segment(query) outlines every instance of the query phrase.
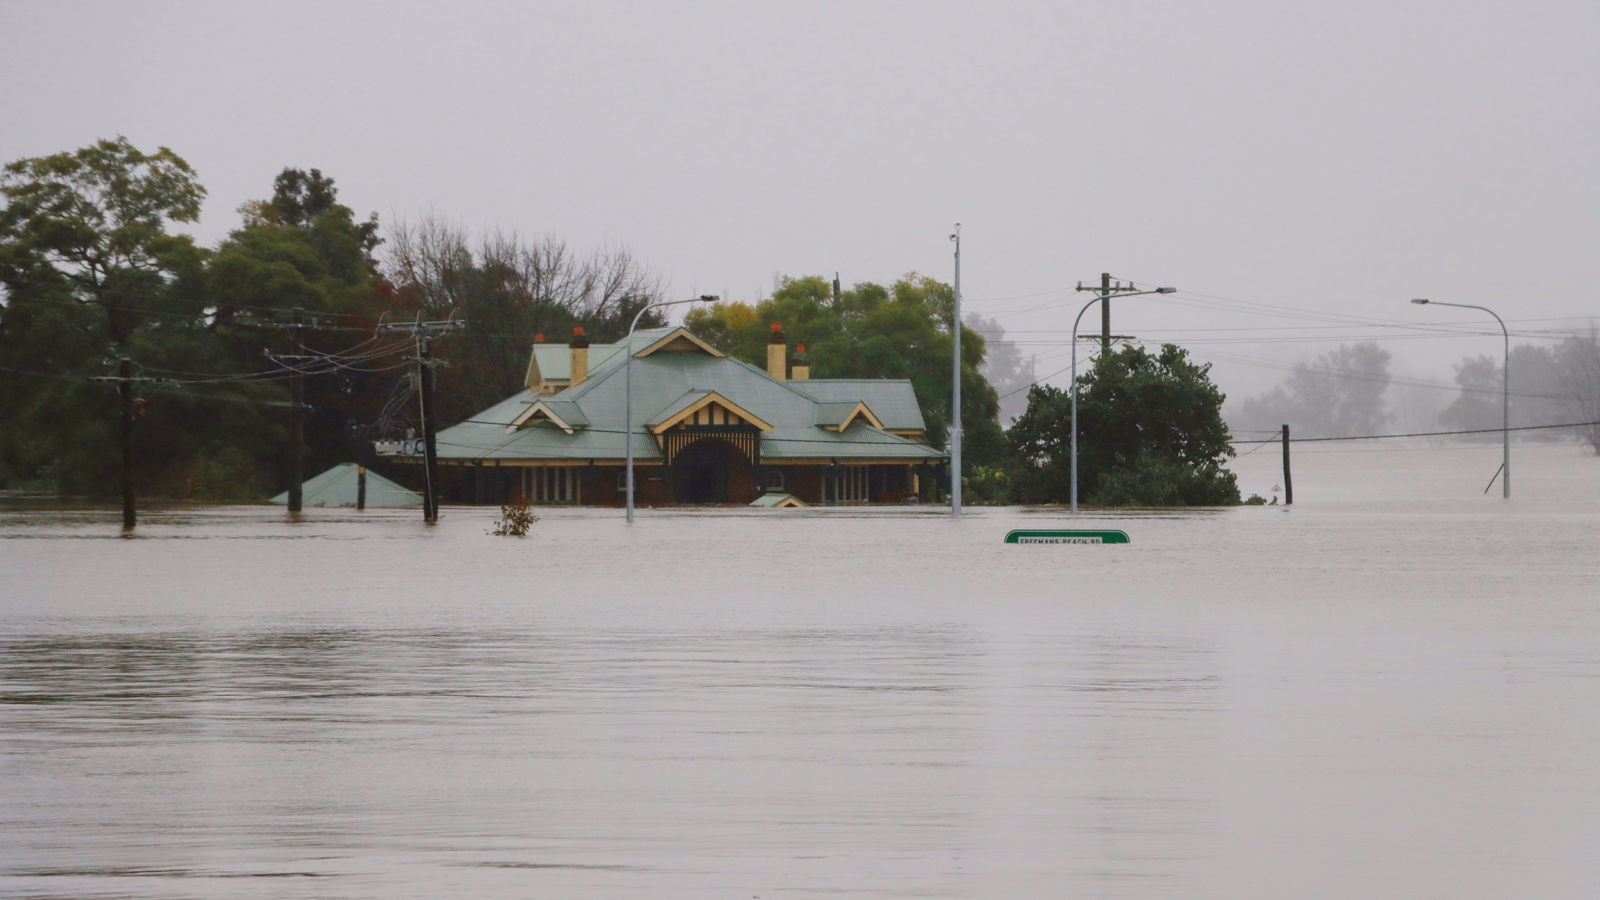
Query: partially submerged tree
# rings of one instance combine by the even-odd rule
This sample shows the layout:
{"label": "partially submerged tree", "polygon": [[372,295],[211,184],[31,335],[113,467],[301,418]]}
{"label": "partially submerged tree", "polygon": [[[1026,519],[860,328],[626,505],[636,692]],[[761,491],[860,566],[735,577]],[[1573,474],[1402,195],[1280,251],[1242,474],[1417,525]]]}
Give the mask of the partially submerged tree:
{"label": "partially submerged tree", "polygon": [[[0,283],[4,286],[0,317],[0,368],[0,403],[8,412],[0,434],[0,475],[17,479],[54,481],[65,492],[96,494],[113,493],[118,480],[115,394],[104,386],[86,384],[87,377],[114,374],[118,356],[180,369],[209,353],[211,340],[203,322],[205,253],[188,236],[169,232],[173,224],[195,222],[205,192],[188,163],[166,147],[146,154],[120,136],[71,152],[13,161],[0,172],[0,192],[7,204],[0,212]],[[158,405],[140,404],[160,426],[136,431],[137,457],[150,462],[138,470],[147,485],[159,468],[184,454],[193,402],[176,395]]]}
{"label": "partially submerged tree", "polygon": [[[1225,397],[1209,377],[1210,364],[1195,365],[1184,350],[1166,343],[1156,355],[1134,346],[1101,356],[1079,380],[1078,433],[1080,499],[1091,504],[1109,506],[1145,505],[1152,506],[1230,505],[1240,502],[1235,476],[1222,466],[1234,453],[1221,409]],[[1024,503],[1061,503],[1070,501],[1071,467],[1071,391],[1037,385],[1029,391],[1029,409],[1006,434],[1017,464],[1013,485],[1014,497]]]}

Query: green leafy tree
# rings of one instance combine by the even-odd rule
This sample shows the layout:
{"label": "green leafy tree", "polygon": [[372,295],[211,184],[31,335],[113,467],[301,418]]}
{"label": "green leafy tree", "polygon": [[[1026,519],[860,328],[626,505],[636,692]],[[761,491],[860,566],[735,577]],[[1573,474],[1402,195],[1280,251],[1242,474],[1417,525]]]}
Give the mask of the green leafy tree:
{"label": "green leafy tree", "polygon": [[[685,324],[724,352],[764,368],[770,324],[780,323],[791,346],[805,345],[815,378],[893,378],[911,381],[928,429],[930,444],[945,447],[952,417],[953,292],[950,286],[912,272],[889,287],[864,282],[834,296],[830,282],[820,277],[783,278],[771,296],[753,305],[729,301],[695,309],[686,317]],[[984,337],[964,326],[962,333],[962,380],[963,466],[991,465],[1005,455],[1004,437],[998,422],[998,397],[979,371],[986,355]]]}
{"label": "green leafy tree", "polygon": [[[1210,366],[1193,364],[1184,350],[1167,343],[1157,355],[1133,346],[1099,358],[1089,372],[1079,377],[1079,495],[1091,504],[1111,506],[1140,505],[1166,506],[1238,504],[1239,494],[1234,475],[1222,466],[1234,454],[1221,413],[1224,396],[1209,378]],[[1066,502],[1070,500],[1071,393],[1047,385],[1030,389],[1028,410],[1006,434],[1017,464],[1013,489],[1020,502]]]}
{"label": "green leafy tree", "polygon": [[[214,320],[227,354],[213,362],[218,369],[281,376],[286,370],[261,358],[263,348],[280,353],[371,351],[380,345],[373,334],[381,310],[394,304],[393,290],[378,274],[372,253],[379,244],[376,214],[358,223],[351,208],[338,203],[335,180],[317,170],[286,168],[275,178],[272,199],[247,202],[239,208],[242,224],[216,249],[207,271],[208,294],[214,305]],[[340,462],[358,461],[383,467],[372,455],[369,427],[394,389],[396,373],[403,369],[403,350],[390,338],[391,352],[306,377],[305,394],[309,408],[305,430],[306,469],[310,474]],[[288,321],[295,309],[323,323],[357,331],[306,333],[304,351],[294,348],[287,335],[261,331],[262,322]],[[288,448],[280,442],[256,454],[276,490],[286,487]],[[287,416],[274,410],[272,420],[281,428]]]}
{"label": "green leafy tree", "polygon": [[[117,407],[114,391],[85,379],[114,372],[116,357],[130,358],[145,377],[160,377],[164,371],[202,371],[219,349],[206,321],[205,269],[209,256],[186,235],[169,233],[172,224],[196,221],[205,192],[188,163],[166,147],[147,155],[121,137],[70,152],[12,162],[0,174],[0,193],[8,203],[0,214],[0,282],[4,287],[0,320],[0,403],[7,411],[6,427],[0,430],[0,462],[8,479],[53,481],[65,493],[112,494],[118,482]],[[213,422],[237,420],[246,406],[224,409],[178,387],[142,382],[134,448],[141,491],[158,490],[164,473],[209,450],[220,450]],[[251,429],[241,427],[235,435],[247,439]]]}

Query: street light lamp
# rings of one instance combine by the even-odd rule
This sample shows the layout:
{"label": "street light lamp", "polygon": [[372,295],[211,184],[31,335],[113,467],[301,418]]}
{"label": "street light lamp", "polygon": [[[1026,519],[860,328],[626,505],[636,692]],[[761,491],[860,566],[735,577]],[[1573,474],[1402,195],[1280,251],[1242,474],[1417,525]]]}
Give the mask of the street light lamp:
{"label": "street light lamp", "polygon": [[1488,313],[1496,319],[1502,329],[1504,342],[1503,381],[1503,458],[1502,465],[1498,473],[1502,481],[1504,499],[1510,499],[1509,400],[1509,334],[1504,322],[1495,312],[1485,307],[1476,305],[1444,302],[1420,298],[1411,300],[1411,304],[1424,305],[1436,305],[1479,310]]}
{"label": "street light lamp", "polygon": [[631,322],[625,349],[627,354],[625,365],[625,446],[626,522],[631,525],[634,519],[634,496],[635,480],[634,476],[633,427],[631,412],[631,387],[632,337],[639,320],[647,310],[658,307],[705,301],[709,302],[719,300],[717,295],[703,295],[696,298],[652,303],[642,307]]}
{"label": "street light lamp", "polygon": [[[1075,320],[1072,332],[1072,351],[1071,450],[1071,512],[1075,515],[1078,511],[1078,425],[1077,421],[1078,385],[1076,378],[1077,352],[1077,330],[1083,314],[1096,303],[1107,299],[1107,294],[1100,294],[1084,305]],[[1115,296],[1122,297],[1175,293],[1176,287],[1161,287],[1154,290],[1120,293]]]}

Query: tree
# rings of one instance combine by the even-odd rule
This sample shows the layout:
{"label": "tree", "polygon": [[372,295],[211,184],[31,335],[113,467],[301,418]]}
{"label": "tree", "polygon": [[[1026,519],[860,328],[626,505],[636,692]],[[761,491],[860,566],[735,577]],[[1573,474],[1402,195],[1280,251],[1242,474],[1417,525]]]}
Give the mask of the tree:
{"label": "tree", "polygon": [[[1558,345],[1555,352],[1555,365],[1559,381],[1563,389],[1563,403],[1571,422],[1600,423],[1600,333],[1592,326],[1588,332],[1571,336]],[[1580,432],[1596,454],[1600,454],[1600,424],[1588,424],[1579,428]]]}
{"label": "tree", "polygon": [[983,336],[986,344],[986,354],[981,373],[998,394],[1000,423],[1007,428],[1027,409],[1027,389],[1037,381],[1033,360],[1025,359],[1016,342],[1005,340],[1005,330],[996,319],[986,319],[976,313],[969,313],[964,320],[967,328]]}
{"label": "tree", "polygon": [[[368,426],[391,394],[395,373],[404,369],[404,351],[392,337],[382,344],[371,339],[381,311],[394,303],[393,289],[378,275],[371,253],[379,244],[377,214],[358,224],[351,209],[338,203],[334,178],[287,167],[275,179],[272,199],[247,202],[240,207],[241,225],[216,250],[208,266],[207,289],[214,307],[215,328],[227,350],[226,358],[214,361],[215,369],[282,377],[285,367],[262,360],[261,351],[307,353],[345,351],[364,341],[367,353],[388,345],[394,352],[367,358],[360,365],[321,366],[332,371],[306,376],[305,463],[309,472],[352,460],[373,464]],[[234,324],[287,321],[296,308],[326,324],[362,330],[351,332],[316,332],[305,334],[305,347],[292,352],[288,337]],[[287,468],[287,449],[281,440],[258,450],[253,457],[281,489]],[[273,427],[282,427],[284,416],[273,411]]]}
{"label": "tree", "polygon": [[92,317],[96,339],[118,348],[126,347],[133,334],[159,312],[148,307],[161,304],[171,281],[193,267],[199,256],[190,237],[167,234],[168,222],[196,222],[205,192],[188,163],[164,146],[154,154],[144,154],[120,136],[77,151],[9,162],[0,176],[0,191],[9,203],[0,217],[0,239],[6,244],[0,264],[5,266],[8,293],[23,299],[42,292],[98,307],[101,315]]}
{"label": "tree", "polygon": [[[1220,412],[1225,397],[1209,378],[1210,364],[1195,365],[1184,350],[1166,343],[1156,355],[1134,346],[1101,356],[1079,380],[1079,494],[1090,503],[1108,506],[1232,505],[1240,502],[1235,476],[1222,466],[1234,453]],[[1030,389],[1028,410],[1006,434],[1019,468],[1014,477],[1014,494],[1022,502],[1065,502],[1071,499],[1071,393],[1047,385]]]}
{"label": "tree", "polygon": [[[1511,369],[1510,424],[1515,427],[1555,424],[1563,421],[1564,407],[1556,354],[1549,348],[1524,344],[1512,347],[1509,360]],[[1499,429],[1504,422],[1503,395],[1504,389],[1503,368],[1499,357],[1486,354],[1467,358],[1455,365],[1455,381],[1462,388],[1459,396],[1439,414],[1439,424],[1451,429],[1470,430]],[[1526,435],[1537,439],[1561,439],[1556,432],[1535,432]],[[1497,434],[1472,435],[1479,440],[1500,440]]]}
{"label": "tree", "polygon": [[1274,431],[1283,423],[1294,425],[1295,433],[1308,438],[1377,434],[1389,418],[1384,405],[1384,395],[1390,380],[1388,369],[1391,355],[1375,343],[1369,341],[1351,345],[1343,345],[1308,364],[1297,365],[1288,379],[1268,393],[1244,401],[1234,419],[1240,429],[1262,432]]}
{"label": "tree", "polygon": [[[147,155],[120,136],[71,152],[11,162],[0,173],[0,193],[8,203],[0,214],[0,282],[5,288],[0,314],[0,368],[0,403],[7,411],[6,427],[0,430],[0,454],[6,478],[52,480],[66,493],[111,494],[118,485],[115,394],[100,385],[87,385],[87,376],[112,374],[115,357],[129,357],[138,365],[194,371],[216,347],[204,321],[206,254],[187,236],[168,233],[172,224],[196,221],[205,192],[188,163],[167,147]],[[150,490],[163,470],[193,454],[204,404],[187,392],[143,384],[141,410],[149,410],[135,434],[141,489]]]}
{"label": "tree", "polygon": [[[834,297],[830,281],[816,276],[782,278],[771,296],[754,305],[728,301],[692,310],[684,323],[725,353],[764,368],[770,323],[781,323],[791,346],[805,345],[815,378],[893,378],[911,380],[932,445],[942,448],[947,444],[951,420],[954,294],[949,285],[911,272],[888,288],[871,282],[858,284]],[[998,396],[981,373],[987,351],[983,336],[967,327],[962,332],[962,408],[964,467],[995,464],[1005,455],[1004,437],[998,423]]]}
{"label": "tree", "polygon": [[[431,215],[414,224],[402,222],[394,228],[382,268],[394,287],[396,314],[409,316],[421,311],[429,320],[453,316],[468,323],[465,330],[440,343],[437,354],[449,364],[437,371],[440,423],[459,421],[521,390],[533,337],[542,332],[549,340],[565,342],[579,325],[594,343],[621,340],[638,311],[662,297],[663,283],[626,248],[612,247],[582,254],[554,236],[530,242],[514,234],[490,232],[474,241],[466,230]],[[639,321],[642,328],[666,324],[658,311],[650,311]]]}

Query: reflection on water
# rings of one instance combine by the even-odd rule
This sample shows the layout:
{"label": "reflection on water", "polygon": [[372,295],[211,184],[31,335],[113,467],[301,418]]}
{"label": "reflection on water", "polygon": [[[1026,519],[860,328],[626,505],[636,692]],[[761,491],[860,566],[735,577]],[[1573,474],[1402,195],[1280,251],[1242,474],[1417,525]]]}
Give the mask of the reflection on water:
{"label": "reflection on water", "polygon": [[1129,547],[1022,547],[998,543],[1007,528],[1062,521],[1060,512],[976,510],[962,523],[920,510],[645,514],[631,531],[604,512],[552,510],[526,541],[489,537],[486,511],[453,510],[433,529],[404,514],[319,511],[291,524],[275,509],[157,510],[134,540],[117,541],[114,513],[40,510],[0,513],[0,896],[25,897],[851,896],[1106,897],[1592,896],[1600,884],[1600,620],[1596,616],[1600,465],[1559,448],[1537,448],[1525,460],[1514,506],[1469,495],[1418,501],[1415,494],[1476,478],[1474,450],[1453,468],[1380,453],[1307,458],[1295,472],[1303,506],[1090,518],[1134,534]]}

